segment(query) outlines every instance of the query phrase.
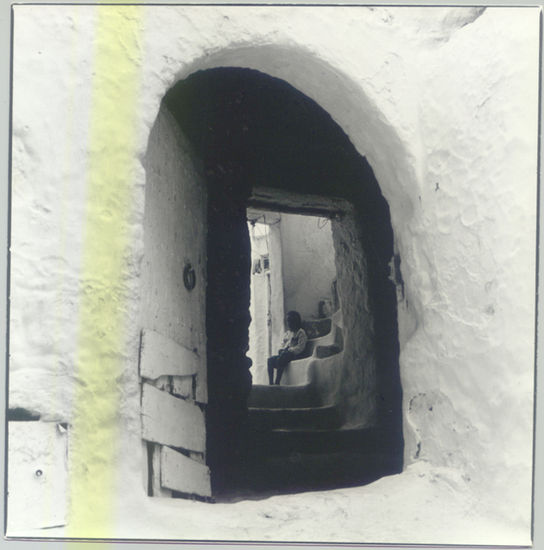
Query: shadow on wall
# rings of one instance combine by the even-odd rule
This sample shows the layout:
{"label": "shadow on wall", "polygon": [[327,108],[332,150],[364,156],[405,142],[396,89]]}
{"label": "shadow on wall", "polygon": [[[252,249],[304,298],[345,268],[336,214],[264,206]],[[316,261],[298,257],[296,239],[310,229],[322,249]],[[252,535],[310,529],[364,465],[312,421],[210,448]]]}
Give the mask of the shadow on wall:
{"label": "shadow on wall", "polygon": [[[366,160],[358,154],[342,130],[322,108],[285,82],[249,69],[219,68],[195,73],[174,86],[164,99],[202,164],[208,192],[208,253],[206,313],[208,368],[207,450],[214,491],[221,491],[243,463],[249,449],[247,403],[251,382],[246,354],[248,342],[251,255],[246,214],[249,199],[256,188],[273,189],[281,204],[282,193],[343,199],[352,205],[352,213],[332,223],[340,301],[344,317],[346,369],[343,375],[346,392],[344,421],[351,424],[365,421],[380,430],[382,441],[396,457],[397,472],[402,463],[401,387],[399,378],[396,291],[389,279],[389,263],[393,255],[393,237],[388,206]],[[363,351],[358,336],[362,330],[368,342]]]}

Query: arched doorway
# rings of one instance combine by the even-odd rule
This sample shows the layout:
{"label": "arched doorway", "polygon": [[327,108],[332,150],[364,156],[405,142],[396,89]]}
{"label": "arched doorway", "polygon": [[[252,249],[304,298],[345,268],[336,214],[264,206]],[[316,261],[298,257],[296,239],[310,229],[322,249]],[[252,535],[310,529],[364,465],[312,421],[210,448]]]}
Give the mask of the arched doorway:
{"label": "arched doorway", "polygon": [[[167,94],[164,103],[189,141],[201,168],[207,194],[207,260],[206,315],[208,399],[206,410],[206,450],[214,494],[232,491],[247,474],[247,465],[254,459],[254,434],[249,423],[247,402],[251,389],[250,367],[246,354],[248,344],[250,252],[246,209],[250,205],[290,212],[324,214],[332,219],[338,278],[339,295],[344,321],[345,345],[339,397],[343,425],[358,428],[349,432],[353,447],[372,447],[379,456],[382,465],[372,478],[399,471],[402,466],[402,429],[395,286],[390,282],[393,238],[388,206],[369,165],[357,152],[345,134],[324,110],[286,82],[253,70],[226,67],[198,72],[179,82]],[[338,200],[347,207],[336,208]]]}

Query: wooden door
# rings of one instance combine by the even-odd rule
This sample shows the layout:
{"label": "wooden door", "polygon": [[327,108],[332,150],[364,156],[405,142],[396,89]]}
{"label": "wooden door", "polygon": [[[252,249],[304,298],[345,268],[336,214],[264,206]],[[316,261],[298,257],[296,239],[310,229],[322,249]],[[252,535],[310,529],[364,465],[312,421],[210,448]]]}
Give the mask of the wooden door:
{"label": "wooden door", "polygon": [[205,461],[206,454],[205,405],[203,401],[205,390],[202,386],[202,374],[205,364],[197,353],[151,330],[143,330],[141,343],[140,372],[142,379],[142,437],[147,443],[149,493],[153,496],[169,496],[174,491],[184,496],[211,497],[210,473]]}
{"label": "wooden door", "polygon": [[142,264],[141,307],[142,325],[140,359],[142,436],[147,448],[148,491],[150,495],[171,495],[207,498],[211,496],[210,473],[206,463],[206,439],[205,410],[208,399],[207,384],[205,307],[206,303],[206,187],[189,145],[169,111],[163,105],[151,133],[145,162],[146,178],[144,228],[144,255]]}

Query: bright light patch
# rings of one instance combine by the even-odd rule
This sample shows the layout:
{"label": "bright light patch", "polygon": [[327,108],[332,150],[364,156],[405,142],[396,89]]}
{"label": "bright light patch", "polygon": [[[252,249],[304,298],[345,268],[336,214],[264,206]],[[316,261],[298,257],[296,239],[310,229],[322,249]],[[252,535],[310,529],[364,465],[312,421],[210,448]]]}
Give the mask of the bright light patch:
{"label": "bright light patch", "polygon": [[118,378],[122,369],[122,358],[119,352],[123,338],[123,325],[125,310],[126,288],[123,272],[128,243],[127,229],[135,153],[136,106],[139,89],[140,45],[140,6],[98,6],[93,79],[85,233],[81,278],[81,298],[76,379],[75,407],[70,438],[70,478],[68,537],[114,537],[114,507],[116,488],[116,463],[119,411]]}

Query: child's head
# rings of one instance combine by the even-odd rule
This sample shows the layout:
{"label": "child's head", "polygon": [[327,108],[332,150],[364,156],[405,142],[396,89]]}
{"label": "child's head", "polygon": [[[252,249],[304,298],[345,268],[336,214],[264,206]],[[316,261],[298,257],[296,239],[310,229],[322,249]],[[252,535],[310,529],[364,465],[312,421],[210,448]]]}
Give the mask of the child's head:
{"label": "child's head", "polygon": [[287,328],[292,331],[296,331],[300,329],[302,325],[301,316],[297,311],[289,311],[286,316],[286,320]]}

